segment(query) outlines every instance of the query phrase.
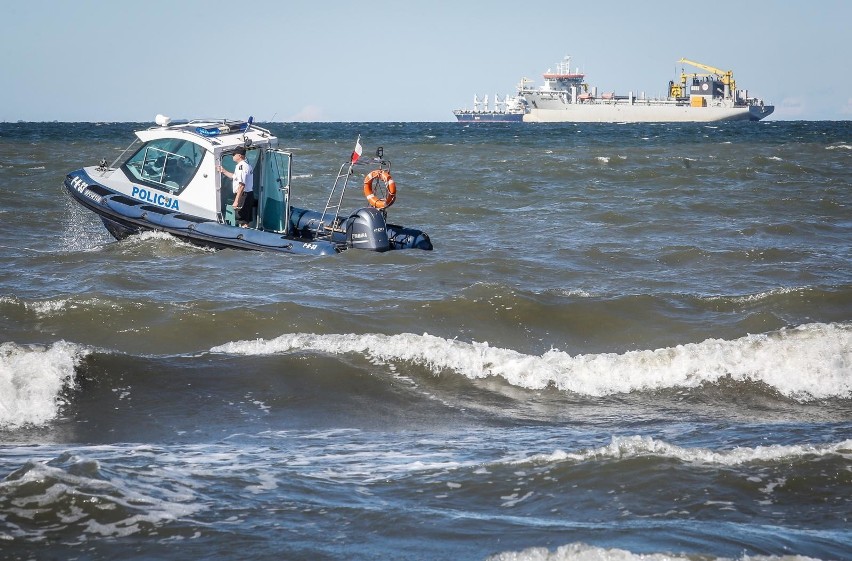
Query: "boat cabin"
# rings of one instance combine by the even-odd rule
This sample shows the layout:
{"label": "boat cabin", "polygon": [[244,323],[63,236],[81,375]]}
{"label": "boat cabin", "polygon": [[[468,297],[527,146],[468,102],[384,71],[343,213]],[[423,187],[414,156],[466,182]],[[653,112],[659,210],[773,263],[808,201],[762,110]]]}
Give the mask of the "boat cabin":
{"label": "boat cabin", "polygon": [[[160,126],[136,132],[137,140],[127,151],[136,150],[119,168],[126,180],[124,192],[132,198],[144,200],[153,205],[230,225],[236,225],[233,206],[234,195],[230,179],[217,172],[219,164],[232,173],[236,165],[232,157],[238,147],[246,147],[246,159],[253,169],[253,189],[257,203],[252,227],[287,234],[288,203],[291,174],[291,154],[278,149],[278,139],[267,130],[243,121],[216,121],[204,120],[172,124],[167,121]],[[121,192],[122,181],[111,184]]]}

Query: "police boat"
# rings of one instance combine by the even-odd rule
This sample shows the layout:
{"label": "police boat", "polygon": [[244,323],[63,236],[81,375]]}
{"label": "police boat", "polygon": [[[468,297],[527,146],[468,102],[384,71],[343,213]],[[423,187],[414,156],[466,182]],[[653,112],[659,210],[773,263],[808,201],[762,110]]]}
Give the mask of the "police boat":
{"label": "police boat", "polygon": [[[432,250],[433,245],[424,231],[387,223],[387,210],[396,200],[396,185],[390,173],[390,164],[380,147],[373,158],[361,158],[362,150],[359,136],[349,159],[341,165],[324,208],[318,211],[291,205],[291,174],[292,154],[279,148],[278,139],[269,131],[254,124],[251,118],[245,121],[221,119],[174,122],[159,114],[156,121],[157,126],[135,132],[137,138],[110,166],[105,162],[70,172],[63,183],[72,199],[99,216],[110,233],[119,240],[144,231],[160,231],[197,245],[218,249],[229,248],[315,255],[330,255],[352,248],[381,252],[402,249]],[[220,165],[232,173],[236,164],[231,157],[240,148],[245,148],[245,157],[252,167],[255,202],[248,227],[239,227],[233,204],[234,195],[230,180],[217,170]],[[357,167],[373,167],[364,177],[363,189],[369,205],[350,212],[341,212],[346,189]]]}

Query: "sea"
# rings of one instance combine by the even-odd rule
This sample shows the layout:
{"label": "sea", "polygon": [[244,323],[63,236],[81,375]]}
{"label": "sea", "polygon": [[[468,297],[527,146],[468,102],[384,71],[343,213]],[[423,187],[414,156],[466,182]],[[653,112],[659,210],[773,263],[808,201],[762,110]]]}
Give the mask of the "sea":
{"label": "sea", "polygon": [[[96,216],[73,202],[61,186],[67,172],[119,159],[145,123],[0,123],[0,560],[142,560],[671,561],[852,559],[852,121],[769,121],[754,123],[638,124],[266,123],[293,157],[292,203],[320,211],[359,134],[366,158],[381,148],[399,190],[388,221],[428,232],[435,250],[355,251],[320,257],[199,248],[158,231],[114,241]],[[359,175],[347,190],[344,209],[365,206]]]}

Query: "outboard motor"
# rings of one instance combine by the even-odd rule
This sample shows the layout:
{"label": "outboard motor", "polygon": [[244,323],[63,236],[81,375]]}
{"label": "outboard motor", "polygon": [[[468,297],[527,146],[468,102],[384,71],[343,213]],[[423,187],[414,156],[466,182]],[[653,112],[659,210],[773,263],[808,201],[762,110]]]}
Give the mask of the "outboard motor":
{"label": "outboard motor", "polygon": [[383,252],[390,249],[386,220],[383,212],[370,206],[358,210],[347,219],[346,239],[349,246],[355,248]]}

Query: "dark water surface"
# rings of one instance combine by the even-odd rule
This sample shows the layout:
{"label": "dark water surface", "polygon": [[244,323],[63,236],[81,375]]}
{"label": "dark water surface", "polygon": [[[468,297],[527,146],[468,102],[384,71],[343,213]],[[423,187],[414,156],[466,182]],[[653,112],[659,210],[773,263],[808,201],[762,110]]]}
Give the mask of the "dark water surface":
{"label": "dark water surface", "polygon": [[[140,124],[0,123],[0,430],[0,559],[248,559],[563,560],[852,558],[852,122],[765,122],[709,125],[638,125],[276,124],[268,125],[294,153],[294,204],[321,209],[339,167],[361,133],[366,155],[382,145],[400,191],[390,219],[429,232],[436,250],[376,254],[353,250],[325,259],[200,249],[156,233],[114,242],[95,216],[72,203],[60,185],[67,171],[119,156]],[[354,188],[349,208],[365,204]]]}

